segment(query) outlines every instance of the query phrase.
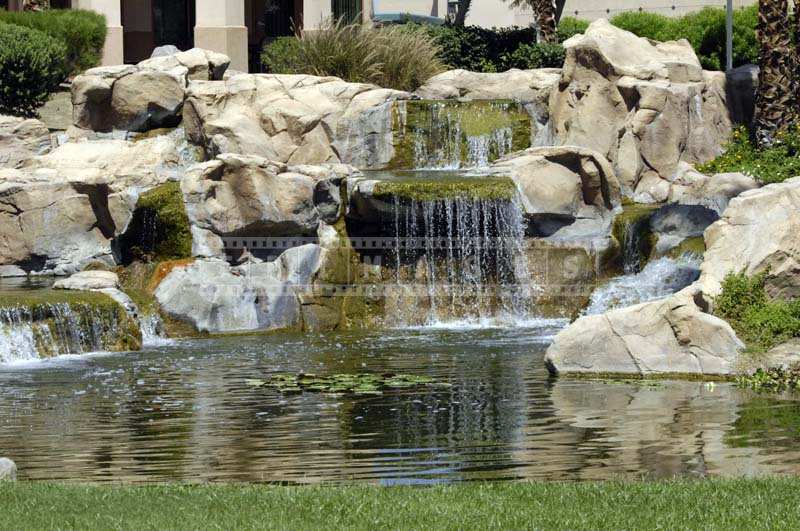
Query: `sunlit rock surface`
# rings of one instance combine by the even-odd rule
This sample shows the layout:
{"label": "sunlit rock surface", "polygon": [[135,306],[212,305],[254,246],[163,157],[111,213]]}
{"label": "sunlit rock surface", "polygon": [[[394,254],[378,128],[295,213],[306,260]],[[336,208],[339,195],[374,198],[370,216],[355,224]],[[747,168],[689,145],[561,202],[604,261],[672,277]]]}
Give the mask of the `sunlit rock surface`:
{"label": "sunlit rock surface", "polygon": [[384,165],[393,157],[392,116],[392,101],[411,98],[411,94],[366,84],[348,83],[337,78],[305,75],[255,75],[243,74],[231,77],[222,82],[190,82],[184,116],[184,124],[190,139],[196,144],[204,147],[209,158],[224,153],[254,155],[293,165],[341,162],[363,168]]}
{"label": "sunlit rock surface", "polygon": [[725,74],[717,72],[704,72],[690,44],[685,41],[654,43],[613,26],[605,20],[597,20],[583,34],[575,36],[563,43],[567,52],[561,80],[551,99],[550,110],[553,130],[558,143],[592,148],[607,157],[614,165],[622,185],[638,202],[664,202],[669,192],[669,182],[681,161],[692,163],[708,161],[718,155],[731,130],[731,122],[726,104]]}

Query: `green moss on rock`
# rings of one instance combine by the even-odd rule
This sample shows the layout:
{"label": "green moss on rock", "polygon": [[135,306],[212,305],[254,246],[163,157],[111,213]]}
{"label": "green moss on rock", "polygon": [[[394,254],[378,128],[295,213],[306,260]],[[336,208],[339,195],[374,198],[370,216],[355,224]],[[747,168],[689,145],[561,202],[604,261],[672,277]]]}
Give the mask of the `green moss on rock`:
{"label": "green moss on rock", "polygon": [[[612,229],[612,234],[616,241],[621,253],[611,262],[612,268],[622,269],[625,256],[634,253],[639,257],[640,266],[644,267],[651,256],[657,243],[657,236],[651,231],[650,220],[660,206],[656,204],[645,204],[629,203],[623,205],[622,212],[615,217]],[[633,250],[630,246],[634,246]]]}
{"label": "green moss on rock", "polygon": [[381,181],[376,184],[373,193],[375,197],[387,199],[394,198],[423,201],[432,201],[457,198],[497,200],[510,200],[517,196],[517,188],[513,181],[505,177],[470,177],[465,178],[452,178],[439,180],[429,179],[396,179]]}
{"label": "green moss on rock", "polygon": [[[34,326],[34,337],[39,353],[44,357],[58,354],[52,339],[63,336],[65,326],[75,329],[88,336],[97,337],[98,343],[96,347],[111,351],[121,351],[140,350],[142,341],[141,333],[138,323],[128,315],[124,308],[110,297],[102,293],[96,292],[57,290],[38,290],[3,292],[0,296],[0,309],[6,313],[13,311],[23,312]],[[70,314],[66,322],[65,311],[68,306]]]}
{"label": "green moss on rock", "polygon": [[131,222],[127,231],[120,239],[119,243],[124,262],[129,263],[135,260],[158,261],[182,259],[191,256],[192,240],[189,222],[185,209],[179,182],[169,182],[152,189],[140,196]]}
{"label": "green moss on rock", "polygon": [[685,239],[676,247],[669,252],[669,257],[674,258],[678,258],[686,254],[691,254],[702,257],[706,251],[706,247],[704,237],[700,236]]}

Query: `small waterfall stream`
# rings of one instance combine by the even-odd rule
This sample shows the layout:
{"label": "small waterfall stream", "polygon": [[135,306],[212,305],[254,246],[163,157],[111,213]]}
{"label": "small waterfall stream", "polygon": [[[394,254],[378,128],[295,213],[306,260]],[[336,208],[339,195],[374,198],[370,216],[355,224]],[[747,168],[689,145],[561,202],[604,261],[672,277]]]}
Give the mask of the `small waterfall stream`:
{"label": "small waterfall stream", "polygon": [[395,239],[394,254],[396,283],[404,297],[405,302],[400,322],[404,324],[440,325],[449,321],[500,323],[522,318],[530,314],[530,278],[524,255],[524,221],[521,211],[513,200],[484,199],[456,197],[430,201],[396,200],[393,233]]}
{"label": "small waterfall stream", "polygon": [[115,317],[95,308],[83,307],[77,310],[67,303],[55,303],[36,306],[32,308],[21,307],[0,308],[0,363],[12,363],[37,360],[56,356],[80,354],[103,350],[109,338],[116,338],[120,332],[120,324]]}
{"label": "small waterfall stream", "polygon": [[639,272],[624,275],[613,279],[593,292],[589,306],[584,310],[585,315],[601,314],[611,309],[639,304],[667,296],[684,288],[699,278],[699,269],[702,262],[701,258],[692,254],[686,254],[676,259],[664,257],[651,261]]}

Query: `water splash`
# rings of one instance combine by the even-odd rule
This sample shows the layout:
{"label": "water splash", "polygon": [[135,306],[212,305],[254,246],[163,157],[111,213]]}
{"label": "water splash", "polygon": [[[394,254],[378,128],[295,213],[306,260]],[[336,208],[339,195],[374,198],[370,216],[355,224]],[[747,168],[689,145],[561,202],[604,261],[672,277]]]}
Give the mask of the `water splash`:
{"label": "water splash", "polygon": [[156,313],[150,313],[148,314],[140,315],[138,320],[142,335],[142,342],[143,346],[158,346],[171,344],[172,340],[167,337],[164,324],[160,316]]}
{"label": "water splash", "polygon": [[692,254],[686,254],[677,259],[665,257],[652,261],[643,268],[640,272],[617,277],[593,292],[589,305],[583,313],[587,315],[601,314],[611,309],[629,306],[665,297],[682,289],[698,279],[701,262],[701,258]]}

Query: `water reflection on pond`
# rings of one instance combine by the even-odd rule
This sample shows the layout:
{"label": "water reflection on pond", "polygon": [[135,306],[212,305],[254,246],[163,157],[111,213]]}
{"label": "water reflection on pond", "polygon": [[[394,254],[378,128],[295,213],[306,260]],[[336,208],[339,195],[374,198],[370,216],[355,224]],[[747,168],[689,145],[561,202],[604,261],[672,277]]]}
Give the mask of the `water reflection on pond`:
{"label": "water reflection on pond", "polygon": [[[698,382],[607,382],[548,378],[542,362],[543,352],[557,326],[544,324],[515,330],[406,330],[302,336],[282,335],[184,341],[139,353],[88,356],[24,366],[0,366],[0,453],[17,461],[23,478],[86,481],[232,481],[307,482],[367,480],[386,484],[485,479],[534,479],[561,480],[800,472],[800,401],[761,396],[724,384],[709,385]],[[249,385],[246,381],[269,373],[302,371],[318,374],[388,372],[427,375],[452,385],[448,387],[424,386],[388,391],[376,396],[330,396],[318,393],[282,395],[274,389]]]}

